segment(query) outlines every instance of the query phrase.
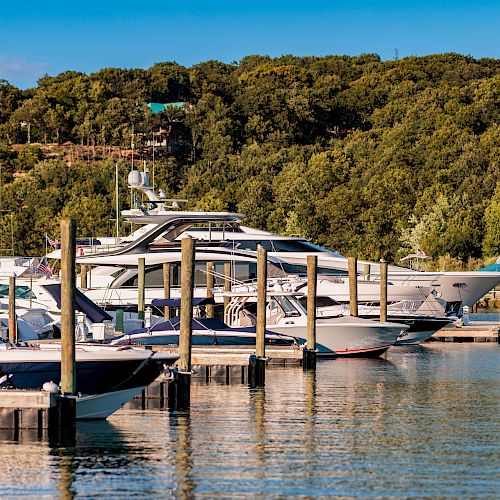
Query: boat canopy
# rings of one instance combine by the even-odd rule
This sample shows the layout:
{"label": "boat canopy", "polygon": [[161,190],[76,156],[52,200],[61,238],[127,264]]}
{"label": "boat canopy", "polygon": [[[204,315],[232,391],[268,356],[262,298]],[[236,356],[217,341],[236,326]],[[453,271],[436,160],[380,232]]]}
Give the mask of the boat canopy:
{"label": "boat canopy", "polygon": [[[181,307],[181,299],[175,298],[177,299],[153,299],[151,302],[152,306],[161,307],[167,306],[172,307]],[[193,306],[199,306],[211,304],[215,304],[215,300],[212,298],[193,298],[192,301]]]}
{"label": "boat canopy", "polygon": [[[90,299],[79,290],[75,289],[74,294],[75,308],[87,316],[92,323],[101,323],[104,321],[108,321],[113,320],[111,316],[98,306]],[[61,308],[61,284],[57,283],[58,284],[41,285],[55,300],[58,308]]]}

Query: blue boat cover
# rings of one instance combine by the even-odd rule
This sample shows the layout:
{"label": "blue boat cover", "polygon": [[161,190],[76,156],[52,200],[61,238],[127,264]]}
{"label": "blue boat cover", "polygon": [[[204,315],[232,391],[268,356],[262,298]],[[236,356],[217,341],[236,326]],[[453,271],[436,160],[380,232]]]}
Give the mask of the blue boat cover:
{"label": "blue boat cover", "polygon": [[[220,320],[216,318],[192,318],[191,326],[193,330],[212,330],[238,333],[236,332],[252,333],[256,332],[256,326],[242,327],[230,327]],[[179,331],[180,327],[180,318],[176,316],[169,320],[160,322],[157,323],[150,328],[142,328],[134,330],[125,335],[126,336],[140,333],[170,331]],[[266,334],[272,334],[276,335],[276,332],[266,330]],[[294,338],[294,337],[287,335],[279,335],[285,338]]]}
{"label": "blue boat cover", "polygon": [[[151,303],[157,307],[162,307],[166,306],[173,307],[181,307],[181,299],[153,299]],[[193,298],[192,300],[193,306],[197,306],[211,304],[215,304],[214,298]]]}
{"label": "blue boat cover", "polygon": [[[112,317],[97,305],[80,291],[75,288],[74,302],[75,300],[75,308],[79,311],[86,314],[90,321],[94,323],[100,323],[106,320],[112,320]],[[42,285],[42,286],[56,301],[58,307],[61,308],[61,284],[57,283],[58,284]]]}

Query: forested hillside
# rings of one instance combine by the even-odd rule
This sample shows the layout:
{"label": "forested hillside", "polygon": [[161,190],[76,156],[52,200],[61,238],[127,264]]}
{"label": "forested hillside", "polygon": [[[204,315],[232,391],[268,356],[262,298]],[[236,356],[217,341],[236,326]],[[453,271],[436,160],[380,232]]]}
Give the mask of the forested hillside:
{"label": "forested hillside", "polygon": [[[53,145],[49,159],[36,144],[77,144],[93,148],[114,146],[123,148],[121,203],[126,206],[130,198],[125,185],[132,141],[151,163],[151,154],[138,146],[151,131],[175,128],[178,139],[169,155],[157,156],[155,163],[156,183],[169,195],[190,199],[190,208],[239,211],[246,214],[246,224],[284,234],[297,234],[346,254],[372,259],[384,257],[394,261],[419,248],[433,257],[435,266],[443,256],[469,265],[500,254],[500,61],[445,54],[383,62],[377,55],[312,57],[280,57],[250,56],[232,64],[210,61],[188,68],[172,63],[160,63],[146,70],[105,69],[89,75],[72,71],[40,79],[36,88],[22,91],[0,80],[0,162],[1,170],[0,231],[3,247],[8,247],[14,233],[16,253],[40,253],[44,246],[44,232],[56,236],[60,216],[77,216],[80,235],[100,235],[112,232],[115,158],[67,158]],[[186,105],[151,114],[148,103],[182,102]]]}

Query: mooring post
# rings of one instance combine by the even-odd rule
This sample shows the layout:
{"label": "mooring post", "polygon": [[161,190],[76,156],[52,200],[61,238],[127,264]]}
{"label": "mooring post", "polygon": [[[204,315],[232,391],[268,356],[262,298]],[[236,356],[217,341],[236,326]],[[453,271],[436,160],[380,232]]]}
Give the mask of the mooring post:
{"label": "mooring post", "polygon": [[190,399],[191,359],[193,306],[194,272],[195,240],[190,237],[182,238],[181,277],[181,296],[180,315],[179,352],[178,368],[174,373],[175,381],[169,384],[169,406],[174,407],[179,409],[189,407]]}
{"label": "mooring post", "polygon": [[[213,299],[214,295],[213,293],[214,281],[214,262],[207,262],[206,267],[206,283],[207,293],[206,295],[208,299]],[[206,314],[207,318],[214,318],[214,304],[207,304],[206,309]]]}
{"label": "mooring post", "polygon": [[349,288],[350,298],[350,316],[358,316],[358,302],[357,279],[357,257],[348,257]]}
{"label": "mooring post", "polygon": [[145,258],[139,258],[138,261],[138,319],[142,321],[144,320],[145,302]]}
{"label": "mooring post", "polygon": [[83,265],[82,263],[80,271],[81,279],[80,288],[85,289],[87,289],[87,267],[84,263]]}
{"label": "mooring post", "polygon": [[60,429],[66,436],[74,433],[76,414],[76,401],[73,397],[76,393],[76,367],[75,344],[75,309],[74,305],[75,287],[75,254],[76,246],[75,242],[76,228],[76,220],[64,219],[61,223],[61,392],[62,396],[60,400]]}
{"label": "mooring post", "polygon": [[[170,282],[170,263],[163,263],[163,279],[164,295],[164,299],[171,299]],[[170,307],[165,305],[164,310],[164,319],[170,319]]]}
{"label": "mooring post", "polygon": [[[231,262],[227,262],[225,263],[224,264],[224,291],[227,292],[231,292],[232,270]],[[224,296],[224,317],[225,317],[228,305],[229,305],[230,301],[230,297]]]}
{"label": "mooring post", "polygon": [[370,275],[371,271],[371,267],[370,264],[364,264],[364,278],[366,281],[370,281],[371,276]]}
{"label": "mooring post", "polygon": [[388,275],[388,264],[385,259],[381,259],[380,262],[380,322],[387,322],[387,297]]}
{"label": "mooring post", "polygon": [[115,331],[119,333],[123,333],[125,331],[124,326],[124,309],[120,308],[116,310],[115,317]]}
{"label": "mooring post", "polygon": [[317,255],[308,255],[307,258],[307,345],[307,349],[303,349],[303,369],[305,370],[316,367],[316,321],[317,275]]}
{"label": "mooring post", "polygon": [[257,313],[256,336],[256,346],[255,357],[250,357],[249,372],[249,382],[251,386],[265,385],[265,342],[266,320],[267,284],[267,252],[265,248],[259,245],[257,252]]}

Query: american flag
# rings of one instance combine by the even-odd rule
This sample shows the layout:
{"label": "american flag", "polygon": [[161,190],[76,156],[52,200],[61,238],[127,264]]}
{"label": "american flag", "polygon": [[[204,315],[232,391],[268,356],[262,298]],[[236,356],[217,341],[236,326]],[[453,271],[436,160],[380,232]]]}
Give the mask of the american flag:
{"label": "american flag", "polygon": [[52,276],[53,274],[53,270],[46,258],[43,258],[39,263],[37,267],[37,269],[38,269],[43,272],[46,276]]}
{"label": "american flag", "polygon": [[46,233],[46,239],[49,245],[55,250],[59,249],[60,247],[58,240],[50,238]]}

